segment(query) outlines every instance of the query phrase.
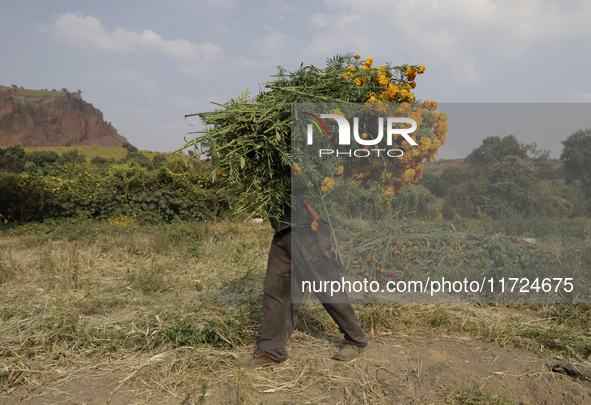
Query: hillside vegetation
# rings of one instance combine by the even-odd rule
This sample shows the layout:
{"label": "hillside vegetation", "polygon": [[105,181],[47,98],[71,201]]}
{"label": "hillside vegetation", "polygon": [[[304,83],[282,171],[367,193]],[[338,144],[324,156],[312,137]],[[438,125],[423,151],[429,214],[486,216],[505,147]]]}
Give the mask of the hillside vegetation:
{"label": "hillside vegetation", "polygon": [[[39,152],[41,151],[54,152],[60,155],[76,150],[79,155],[84,155],[87,163],[90,163],[93,158],[97,157],[109,160],[110,159],[117,161],[124,159],[127,153],[127,149],[123,147],[113,147],[83,146],[73,147],[63,146],[61,147],[25,147],[24,149],[26,153]],[[139,152],[149,160],[153,160],[156,155],[166,155],[159,152],[154,152],[146,150],[140,150]]]}
{"label": "hillside vegetation", "polygon": [[40,90],[26,89],[17,87],[0,85],[0,91],[3,90],[10,92],[14,97],[20,100],[24,100],[32,102],[39,101],[47,101],[61,98],[74,97],[81,98],[80,93],[75,92],[71,93],[65,89],[65,91],[51,90]]}

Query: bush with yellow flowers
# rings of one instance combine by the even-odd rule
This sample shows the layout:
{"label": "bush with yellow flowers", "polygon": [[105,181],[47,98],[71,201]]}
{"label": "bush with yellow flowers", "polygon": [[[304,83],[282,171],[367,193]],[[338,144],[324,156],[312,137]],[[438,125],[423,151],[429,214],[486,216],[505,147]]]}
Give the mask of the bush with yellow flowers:
{"label": "bush with yellow flowers", "polygon": [[[421,177],[425,162],[434,160],[438,149],[445,141],[447,127],[445,115],[438,112],[434,101],[417,102],[412,91],[416,86],[415,78],[426,70],[424,66],[412,65],[393,66],[386,64],[374,67],[372,58],[363,59],[358,55],[351,53],[327,60],[326,67],[302,66],[292,73],[280,67],[274,81],[265,84],[265,91],[250,99],[248,91],[224,104],[217,104],[221,108],[214,111],[187,115],[200,117],[206,126],[206,130],[196,132],[199,136],[186,142],[183,148],[194,146],[212,162],[212,178],[223,176],[227,184],[240,191],[239,203],[233,209],[238,213],[269,215],[273,218],[281,217],[291,200],[292,175],[296,178],[292,186],[328,194],[335,186],[335,178],[341,176],[356,185],[367,187],[370,183],[379,185],[381,198],[388,200],[406,184],[418,181]],[[296,103],[345,103],[363,106],[364,114],[387,114],[414,119],[419,128],[411,135],[419,146],[412,146],[404,140],[398,139],[396,147],[404,151],[403,157],[388,159],[346,158],[316,159],[314,154],[292,147],[292,106]],[[376,137],[375,128],[364,128],[363,137]],[[334,136],[323,141],[335,144]]]}

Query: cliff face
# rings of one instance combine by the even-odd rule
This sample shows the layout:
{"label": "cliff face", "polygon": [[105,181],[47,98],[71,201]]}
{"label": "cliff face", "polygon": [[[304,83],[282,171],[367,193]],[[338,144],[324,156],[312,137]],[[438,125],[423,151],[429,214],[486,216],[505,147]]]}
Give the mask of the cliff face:
{"label": "cliff face", "polygon": [[19,144],[24,147],[49,146],[89,146],[120,147],[128,140],[117,133],[116,129],[109,123],[105,122],[101,112],[85,101],[77,94],[71,94],[56,92],[9,89],[2,86],[0,90],[0,148],[15,144]]}

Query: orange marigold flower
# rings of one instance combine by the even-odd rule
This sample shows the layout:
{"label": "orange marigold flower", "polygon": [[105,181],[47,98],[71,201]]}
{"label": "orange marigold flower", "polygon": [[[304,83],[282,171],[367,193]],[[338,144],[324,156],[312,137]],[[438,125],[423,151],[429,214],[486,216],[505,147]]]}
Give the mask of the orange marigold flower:
{"label": "orange marigold flower", "polygon": [[384,198],[388,198],[392,197],[395,193],[395,189],[393,184],[389,183],[388,183],[382,188],[381,193]]}
{"label": "orange marigold flower", "polygon": [[406,103],[403,103],[395,110],[394,115],[396,117],[403,117],[410,109],[410,105]]}
{"label": "orange marigold flower", "polygon": [[417,170],[413,179],[413,183],[415,183],[419,181],[423,176],[423,172]]}
{"label": "orange marigold flower", "polygon": [[384,75],[378,75],[377,78],[378,84],[383,87],[387,87],[389,82],[388,83],[388,78]]}
{"label": "orange marigold flower", "polygon": [[372,92],[371,91],[370,96],[367,101],[366,104],[369,103],[373,103],[377,100],[374,93]]}
{"label": "orange marigold flower", "polygon": [[407,78],[409,81],[413,81],[416,78],[417,72],[415,68],[411,66],[408,66],[404,73],[404,74]]}
{"label": "orange marigold flower", "polygon": [[437,150],[441,145],[441,141],[437,138],[436,137],[429,149],[432,150]]}
{"label": "orange marigold flower", "polygon": [[374,111],[377,113],[381,113],[389,110],[390,108],[389,104],[385,103],[381,101],[376,101],[378,102],[374,103]]}
{"label": "orange marigold flower", "polygon": [[433,111],[437,109],[437,103],[434,101],[425,101],[424,104],[425,108],[430,111]]}
{"label": "orange marigold flower", "polygon": [[420,74],[424,73],[425,69],[425,66],[424,65],[420,65],[418,70],[417,73]]}
{"label": "orange marigold flower", "polygon": [[292,168],[293,166],[293,174],[296,176],[298,176],[302,174],[302,173],[301,169],[297,163],[293,163]]}
{"label": "orange marigold flower", "polygon": [[413,169],[408,169],[403,173],[402,178],[402,180],[405,182],[409,182],[414,179],[415,174],[415,170]]}
{"label": "orange marigold flower", "polygon": [[421,141],[421,144],[426,146],[429,147],[431,146],[431,138],[427,137],[428,136],[423,136],[420,141]]}
{"label": "orange marigold flower", "polygon": [[371,68],[373,64],[373,59],[370,57],[368,57],[365,62],[363,66],[362,65],[362,70],[366,70]]}
{"label": "orange marigold flower", "polygon": [[318,228],[318,224],[316,220],[315,220],[311,222],[311,227],[312,231],[316,231]]}
{"label": "orange marigold flower", "polygon": [[[448,125],[447,122],[443,121],[439,121],[438,125],[435,129],[434,132],[441,140],[441,137],[445,135],[448,129]],[[442,143],[444,142],[443,140]]]}
{"label": "orange marigold flower", "polygon": [[326,192],[329,190],[334,188],[334,183],[335,183],[333,179],[326,176],[322,183],[321,188],[322,192]]}
{"label": "orange marigold flower", "polygon": [[337,172],[336,170],[335,175],[339,175],[343,174],[344,170],[344,166],[342,165],[338,165],[337,168]]}

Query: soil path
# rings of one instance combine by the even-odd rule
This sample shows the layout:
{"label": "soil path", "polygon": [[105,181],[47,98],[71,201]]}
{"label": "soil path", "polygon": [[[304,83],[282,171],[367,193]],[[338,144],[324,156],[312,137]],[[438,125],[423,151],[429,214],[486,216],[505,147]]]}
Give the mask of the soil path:
{"label": "soil path", "polygon": [[[317,339],[296,332],[289,345],[290,359],[286,364],[270,368],[251,370],[240,370],[233,366],[232,358],[225,352],[223,361],[219,361],[221,354],[190,353],[187,360],[203,363],[218,356],[217,367],[199,368],[191,383],[171,389],[160,389],[139,370],[131,374],[110,372],[87,374],[62,382],[56,380],[30,392],[20,389],[0,396],[0,404],[48,405],[53,404],[107,404],[110,397],[112,405],[147,404],[289,404],[311,403],[334,404],[506,404],[591,404],[591,364],[570,362],[559,356],[545,357],[516,348],[502,347],[494,343],[482,343],[468,338],[444,336],[426,332],[374,339],[360,358],[350,362],[338,362],[331,359],[341,344],[336,338]],[[208,383],[208,389],[203,396],[202,383]],[[245,353],[236,351],[230,355],[238,356]]]}

